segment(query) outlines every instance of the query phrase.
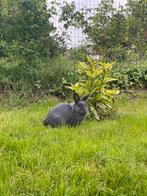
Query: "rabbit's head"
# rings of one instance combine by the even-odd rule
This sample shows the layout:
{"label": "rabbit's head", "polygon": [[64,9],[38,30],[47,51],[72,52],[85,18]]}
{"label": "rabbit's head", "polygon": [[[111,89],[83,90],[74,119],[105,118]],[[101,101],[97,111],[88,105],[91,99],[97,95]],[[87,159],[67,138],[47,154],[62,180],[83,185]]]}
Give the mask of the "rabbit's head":
{"label": "rabbit's head", "polygon": [[89,95],[84,96],[80,98],[80,96],[76,93],[75,92],[73,96],[74,102],[72,105],[73,112],[80,114],[78,115],[82,115],[86,114],[87,110],[88,110],[87,107],[86,101]]}

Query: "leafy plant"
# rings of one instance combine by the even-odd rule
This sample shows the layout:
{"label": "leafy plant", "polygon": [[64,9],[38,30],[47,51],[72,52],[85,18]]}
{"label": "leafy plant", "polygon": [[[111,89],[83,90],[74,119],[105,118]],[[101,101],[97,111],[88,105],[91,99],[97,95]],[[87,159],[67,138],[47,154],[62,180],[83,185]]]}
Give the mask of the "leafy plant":
{"label": "leafy plant", "polygon": [[112,109],[113,102],[114,100],[114,96],[118,94],[119,90],[107,88],[109,82],[113,81],[116,79],[109,77],[109,73],[112,67],[112,63],[106,63],[97,61],[93,61],[88,55],[87,58],[86,62],[79,62],[77,65],[76,69],[77,73],[81,75],[81,81],[78,82],[70,86],[69,88],[77,93],[81,95],[84,94],[90,94],[89,100],[88,101],[88,105],[90,113],[96,120],[98,120],[102,119],[103,114],[107,113],[108,110]]}
{"label": "leafy plant", "polygon": [[141,62],[137,63],[139,64],[124,63],[116,64],[113,68],[111,72],[111,76],[115,78],[117,78],[117,80],[111,82],[110,85],[111,87],[115,87],[121,89],[121,90],[124,89],[140,88],[146,88],[147,86],[147,62],[145,61]]}

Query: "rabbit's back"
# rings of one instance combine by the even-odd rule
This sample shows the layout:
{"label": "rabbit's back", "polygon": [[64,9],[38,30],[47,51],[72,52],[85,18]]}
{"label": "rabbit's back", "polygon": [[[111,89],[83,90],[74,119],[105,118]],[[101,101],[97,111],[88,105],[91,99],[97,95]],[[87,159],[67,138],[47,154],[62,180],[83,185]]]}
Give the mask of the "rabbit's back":
{"label": "rabbit's back", "polygon": [[54,127],[65,124],[71,125],[75,125],[82,121],[82,119],[85,117],[81,115],[79,115],[72,110],[72,108],[71,104],[65,103],[61,103],[63,104],[60,104],[56,106],[49,110],[47,115],[44,121],[44,125],[50,125]]}
{"label": "rabbit's back", "polygon": [[54,107],[49,110],[45,119],[44,120],[44,125],[59,126],[57,125],[65,124],[68,122],[71,117],[72,113],[72,109],[70,104],[63,103],[61,104],[60,104]]}

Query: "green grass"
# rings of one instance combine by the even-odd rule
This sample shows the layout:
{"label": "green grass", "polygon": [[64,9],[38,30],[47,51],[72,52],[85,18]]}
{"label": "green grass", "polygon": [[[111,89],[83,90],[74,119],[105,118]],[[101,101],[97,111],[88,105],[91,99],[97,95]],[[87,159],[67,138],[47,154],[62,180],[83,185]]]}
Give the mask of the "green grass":
{"label": "green grass", "polygon": [[34,195],[37,196],[64,195],[87,196],[100,195],[143,196],[147,195],[147,96],[143,96],[129,101],[123,99],[118,101],[118,116],[114,119],[101,122],[89,121],[85,121],[79,126],[75,128],[70,128],[64,127],[56,129],[46,128],[42,125],[42,119],[46,112],[48,107],[56,103],[51,100],[29,105],[28,107],[22,108],[13,108],[9,109],[5,107],[0,107],[0,195],[5,196],[30,196]]}

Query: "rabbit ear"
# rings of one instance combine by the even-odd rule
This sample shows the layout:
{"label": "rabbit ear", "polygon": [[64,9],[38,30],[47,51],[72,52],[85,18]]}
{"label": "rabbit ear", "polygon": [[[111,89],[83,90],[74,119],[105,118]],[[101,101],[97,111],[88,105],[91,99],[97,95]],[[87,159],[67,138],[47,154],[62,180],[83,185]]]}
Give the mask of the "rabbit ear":
{"label": "rabbit ear", "polygon": [[77,103],[80,101],[80,96],[76,93],[73,94],[73,98],[76,104]]}
{"label": "rabbit ear", "polygon": [[86,101],[89,96],[89,94],[87,95],[82,97],[81,99],[82,101]]}

